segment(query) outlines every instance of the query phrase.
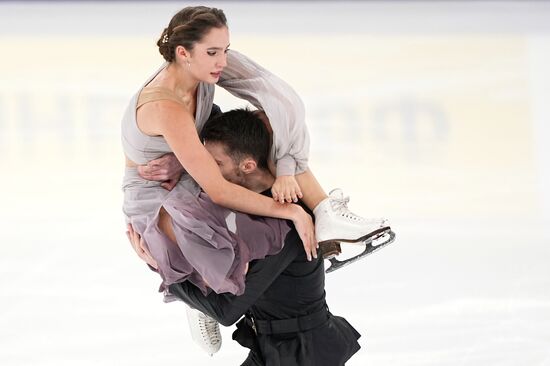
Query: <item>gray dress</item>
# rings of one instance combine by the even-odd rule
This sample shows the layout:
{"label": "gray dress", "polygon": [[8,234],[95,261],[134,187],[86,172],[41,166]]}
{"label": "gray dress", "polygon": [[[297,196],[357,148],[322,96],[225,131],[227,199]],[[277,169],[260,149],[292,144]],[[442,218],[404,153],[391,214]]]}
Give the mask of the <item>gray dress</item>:
{"label": "gray dress", "polygon": [[[123,209],[126,219],[144,239],[147,247],[158,264],[158,272],[162,279],[161,290],[174,283],[188,280],[206,293],[211,289],[218,293],[229,292],[240,296],[244,290],[244,273],[246,264],[252,260],[275,254],[281,249],[286,235],[290,229],[289,222],[277,219],[253,216],[230,210],[213,203],[188,173],[184,173],[172,192],[161,187],[159,182],[145,180],[138,175],[137,169],[126,167],[123,182],[124,200]],[[244,56],[230,50],[228,57],[228,66],[222,75],[219,85],[265,110],[272,123],[274,132],[274,147],[271,154],[277,160],[285,161],[282,172],[299,172],[307,167],[308,138],[303,119],[303,106],[300,99],[288,85]],[[138,128],[136,118],[139,95],[144,87],[168,65],[164,64],[147,80],[131,99],[122,119],[122,144],[125,155],[136,164],[144,164],[172,151],[163,137],[145,135]],[[199,133],[211,113],[215,86],[200,82],[197,92],[196,124]],[[159,210],[162,206],[171,216],[177,243],[173,242],[158,229]],[[290,139],[294,134],[300,142],[276,148],[276,131]],[[247,92],[246,87],[258,88],[257,92]],[[270,98],[279,93],[286,97]],[[289,110],[287,114],[281,113],[285,108]],[[276,127],[276,119],[282,127]],[[295,125],[303,125],[298,129]]]}

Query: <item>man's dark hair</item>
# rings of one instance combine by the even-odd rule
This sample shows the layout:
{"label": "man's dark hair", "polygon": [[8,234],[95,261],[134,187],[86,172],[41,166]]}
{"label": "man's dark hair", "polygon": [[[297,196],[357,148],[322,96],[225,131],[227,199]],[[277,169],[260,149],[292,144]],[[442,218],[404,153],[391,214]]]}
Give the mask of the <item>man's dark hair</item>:
{"label": "man's dark hair", "polygon": [[203,128],[200,136],[202,141],[217,142],[225,145],[226,152],[233,160],[237,164],[244,158],[249,157],[256,161],[258,167],[262,169],[268,169],[268,159],[270,151],[270,135],[263,121],[253,111],[246,109],[237,109],[219,114],[207,121]]}

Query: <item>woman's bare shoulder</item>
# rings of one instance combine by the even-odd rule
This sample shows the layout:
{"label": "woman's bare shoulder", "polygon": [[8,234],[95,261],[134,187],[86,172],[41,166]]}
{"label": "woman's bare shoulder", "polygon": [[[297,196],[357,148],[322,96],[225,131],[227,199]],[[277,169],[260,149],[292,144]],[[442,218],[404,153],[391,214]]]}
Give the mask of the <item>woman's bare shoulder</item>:
{"label": "woman's bare shoulder", "polygon": [[167,127],[180,125],[186,123],[194,123],[192,114],[184,104],[172,100],[165,99],[161,100],[152,101],[139,107],[136,113],[136,118],[138,126],[143,133],[153,136],[160,136]]}

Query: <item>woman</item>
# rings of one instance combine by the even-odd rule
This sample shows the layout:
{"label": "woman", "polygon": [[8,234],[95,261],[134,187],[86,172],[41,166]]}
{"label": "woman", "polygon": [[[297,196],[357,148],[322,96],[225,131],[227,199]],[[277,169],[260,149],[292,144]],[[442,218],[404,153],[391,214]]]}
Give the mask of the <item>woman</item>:
{"label": "woman", "polygon": [[[306,204],[320,213],[331,212],[332,202],[322,190],[306,165],[308,139],[303,117],[302,102],[289,86],[263,68],[236,52],[228,54],[229,34],[224,14],[221,10],[204,7],[187,7],[175,15],[157,43],[160,52],[167,62],[150,77],[131,100],[122,122],[123,144],[127,166],[124,179],[124,212],[136,231],[143,236],[150,252],[158,264],[158,270],[163,280],[163,288],[173,283],[189,280],[205,293],[210,290],[240,294],[244,291],[244,275],[248,261],[278,252],[289,229],[286,221],[278,219],[292,220],[302,241],[308,260],[316,256],[317,243],[311,218],[299,205],[277,203],[295,201],[302,196]],[[265,110],[273,124],[274,138],[273,154],[277,164],[276,201],[226,181],[199,139],[198,134],[211,112],[215,83],[221,80],[220,85]],[[160,183],[142,179],[135,168],[172,151],[186,171],[171,191],[166,191]],[[347,240],[358,240],[382,233],[389,229],[382,220],[367,221],[348,212],[340,201],[337,213],[345,212],[345,228],[352,237],[331,237]],[[326,232],[333,236],[335,231],[323,224]]]}

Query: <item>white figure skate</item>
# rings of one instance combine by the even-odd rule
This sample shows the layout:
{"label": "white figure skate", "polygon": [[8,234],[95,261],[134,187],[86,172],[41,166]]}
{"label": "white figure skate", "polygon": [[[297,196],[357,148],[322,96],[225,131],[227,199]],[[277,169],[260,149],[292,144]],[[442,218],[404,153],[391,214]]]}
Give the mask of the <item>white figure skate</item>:
{"label": "white figure skate", "polygon": [[191,308],[187,306],[187,316],[192,338],[199,346],[211,356],[218,351],[221,347],[222,340],[218,322],[212,318],[196,309]]}
{"label": "white figure skate", "polygon": [[[349,197],[344,197],[341,189],[334,189],[329,193],[329,197],[319,203],[314,209],[316,237],[325,258],[330,260],[331,266],[326,272],[331,272],[356,261],[392,242],[395,240],[395,233],[392,232],[388,222],[384,219],[366,219],[351,212],[348,208]],[[365,249],[361,254],[343,261],[339,261],[335,257],[342,252],[338,242],[351,243],[355,243],[365,245]]]}
{"label": "white figure skate", "polygon": [[380,235],[380,234],[390,230],[387,220],[383,219],[366,219],[351,212],[346,206],[349,201],[349,197],[344,197],[341,189],[335,189],[330,192],[329,196],[318,204],[313,211],[315,218],[315,232],[318,243],[333,241],[355,243],[364,241]]}

